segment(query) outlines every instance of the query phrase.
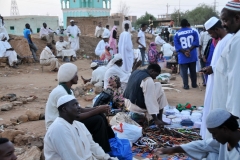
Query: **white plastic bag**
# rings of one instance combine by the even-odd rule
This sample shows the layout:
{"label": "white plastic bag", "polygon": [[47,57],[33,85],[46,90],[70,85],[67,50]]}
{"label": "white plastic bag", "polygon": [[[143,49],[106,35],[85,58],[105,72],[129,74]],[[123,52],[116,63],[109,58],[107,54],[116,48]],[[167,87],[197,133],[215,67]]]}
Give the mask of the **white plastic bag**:
{"label": "white plastic bag", "polygon": [[112,128],[114,132],[115,133],[116,133],[118,138],[121,139],[128,139],[130,142],[135,143],[142,135],[142,127],[141,127],[134,125],[126,123],[122,122],[124,123],[121,123],[117,125],[112,126]]}

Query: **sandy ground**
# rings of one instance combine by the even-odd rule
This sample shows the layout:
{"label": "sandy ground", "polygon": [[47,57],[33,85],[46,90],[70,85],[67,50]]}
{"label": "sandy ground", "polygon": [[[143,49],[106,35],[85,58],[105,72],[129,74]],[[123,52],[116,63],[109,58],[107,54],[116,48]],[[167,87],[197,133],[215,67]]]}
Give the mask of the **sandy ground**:
{"label": "sandy ground", "polygon": [[[49,72],[48,67],[44,67],[43,73],[39,64],[31,64],[29,65],[21,65],[19,69],[4,68],[0,68],[0,95],[4,95],[10,93],[14,93],[18,96],[27,96],[34,95],[38,97],[35,101],[31,102],[22,106],[15,106],[13,110],[4,112],[2,110],[0,113],[0,124],[6,124],[10,123],[10,118],[19,116],[25,113],[27,109],[29,109],[40,112],[44,112],[46,103],[48,96],[52,89],[56,87],[58,83],[56,80],[57,76],[57,73]],[[187,102],[197,106],[202,106],[204,101],[205,87],[202,91],[198,88],[187,90],[182,90],[182,81],[180,75],[176,75],[176,80],[173,80],[169,83],[173,83],[177,86],[174,88],[181,90],[181,94],[174,91],[166,91],[168,101],[171,106],[176,106],[179,102],[184,104]],[[17,128],[28,131],[28,132],[43,136],[46,133],[44,121],[35,121],[33,122],[29,122],[18,125],[17,124]],[[83,60],[78,60],[74,62],[78,67],[78,72],[79,80],[77,85],[73,86],[73,88],[81,85],[82,81],[80,78],[81,75],[86,78],[91,78],[90,60],[85,59]],[[82,107],[89,105],[92,102],[87,102],[82,97],[77,97]],[[1,101],[0,100],[0,105],[7,102]]]}

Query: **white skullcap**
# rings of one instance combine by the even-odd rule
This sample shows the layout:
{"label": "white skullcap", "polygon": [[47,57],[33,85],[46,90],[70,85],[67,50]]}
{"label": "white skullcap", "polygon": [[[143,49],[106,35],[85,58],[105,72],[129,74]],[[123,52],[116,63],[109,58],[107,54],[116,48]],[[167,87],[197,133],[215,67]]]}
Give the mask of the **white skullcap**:
{"label": "white skullcap", "polygon": [[73,79],[75,75],[76,75],[78,70],[76,65],[72,63],[66,63],[62,65],[61,65],[58,71],[58,82],[60,83],[64,82],[68,82]]}
{"label": "white skullcap", "polygon": [[207,128],[216,128],[220,126],[227,120],[231,117],[231,114],[227,111],[223,109],[219,108],[217,108],[210,112],[206,119],[206,124]]}
{"label": "white skullcap", "polygon": [[208,30],[214,26],[219,20],[219,19],[215,17],[211,17],[207,22],[205,22],[204,26],[206,30]]}
{"label": "white skullcap", "polygon": [[97,66],[99,65],[95,62],[92,62],[90,66],[92,68],[96,67]]}
{"label": "white skullcap", "polygon": [[65,95],[61,97],[60,97],[57,102],[57,108],[64,104],[73,100],[73,99],[77,99],[72,95]]}
{"label": "white skullcap", "polygon": [[229,10],[236,11],[238,11],[239,13],[240,9],[240,1],[238,0],[234,0],[229,2],[225,5],[224,9],[225,8]]}
{"label": "white skullcap", "polygon": [[74,22],[74,20],[70,20],[70,22]]}
{"label": "white skullcap", "polygon": [[107,35],[103,35],[103,38],[109,38],[109,36]]}
{"label": "white skullcap", "polygon": [[5,36],[5,34],[4,33],[0,33],[0,40],[2,40]]}
{"label": "white skullcap", "polygon": [[122,58],[121,54],[115,54],[113,59],[108,63],[107,68],[108,68],[112,67],[115,63],[116,62],[119,60],[123,59]]}

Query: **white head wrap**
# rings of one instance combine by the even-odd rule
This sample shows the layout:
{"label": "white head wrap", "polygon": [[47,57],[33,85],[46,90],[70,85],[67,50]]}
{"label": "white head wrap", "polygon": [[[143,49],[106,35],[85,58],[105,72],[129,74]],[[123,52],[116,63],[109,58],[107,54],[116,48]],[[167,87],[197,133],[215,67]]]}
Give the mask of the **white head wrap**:
{"label": "white head wrap", "polygon": [[90,66],[92,68],[96,67],[97,66],[99,65],[95,62],[92,62]]}
{"label": "white head wrap", "polygon": [[229,2],[225,5],[224,9],[225,8],[229,10],[240,12],[240,1],[238,0],[234,0]]}
{"label": "white head wrap", "polygon": [[217,108],[210,112],[206,119],[206,124],[207,128],[215,128],[221,126],[224,122],[230,118],[231,114],[227,111],[223,109],[219,108]]}
{"label": "white head wrap", "polygon": [[70,22],[74,22],[74,20],[70,20]]}
{"label": "white head wrap", "polygon": [[57,102],[57,108],[64,104],[73,100],[73,99],[77,99],[72,95],[65,95],[61,97],[60,97]]}
{"label": "white head wrap", "polygon": [[5,34],[4,33],[0,33],[0,40],[2,40],[5,36]]}
{"label": "white head wrap", "polygon": [[109,38],[109,35],[103,35],[103,38]]}
{"label": "white head wrap", "polygon": [[72,63],[66,63],[62,65],[61,65],[58,72],[58,82],[60,83],[64,82],[68,82],[73,79],[75,75],[76,75],[78,70],[76,65]]}
{"label": "white head wrap", "polygon": [[204,26],[206,30],[208,30],[214,26],[219,20],[219,19],[215,17],[211,17],[207,22],[205,22]]}
{"label": "white head wrap", "polygon": [[113,59],[108,63],[107,68],[108,68],[112,67],[115,63],[116,62],[119,60],[123,59],[122,58],[121,54],[115,54]]}

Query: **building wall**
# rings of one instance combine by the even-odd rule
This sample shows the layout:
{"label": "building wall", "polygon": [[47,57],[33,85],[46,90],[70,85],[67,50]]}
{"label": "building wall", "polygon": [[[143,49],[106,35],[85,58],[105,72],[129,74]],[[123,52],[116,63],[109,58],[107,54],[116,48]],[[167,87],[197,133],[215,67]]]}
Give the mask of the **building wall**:
{"label": "building wall", "polygon": [[69,21],[72,19],[75,21],[76,25],[80,28],[82,36],[83,35],[94,35],[96,26],[97,26],[99,22],[102,22],[102,26],[105,27],[106,25],[110,25],[110,31],[111,29],[115,24],[118,28],[118,33],[119,35],[122,31],[122,17],[104,16],[106,17],[68,17],[67,20],[67,25],[70,25]]}
{"label": "building wall", "polygon": [[5,27],[7,30],[9,34],[18,35],[23,35],[23,31],[26,23],[29,23],[32,29],[33,33],[38,33],[38,32],[43,25],[42,25],[44,22],[47,23],[48,27],[49,27],[54,30],[56,30],[59,26],[58,17],[56,16],[36,16],[32,15],[34,16],[14,16],[4,17]]}

